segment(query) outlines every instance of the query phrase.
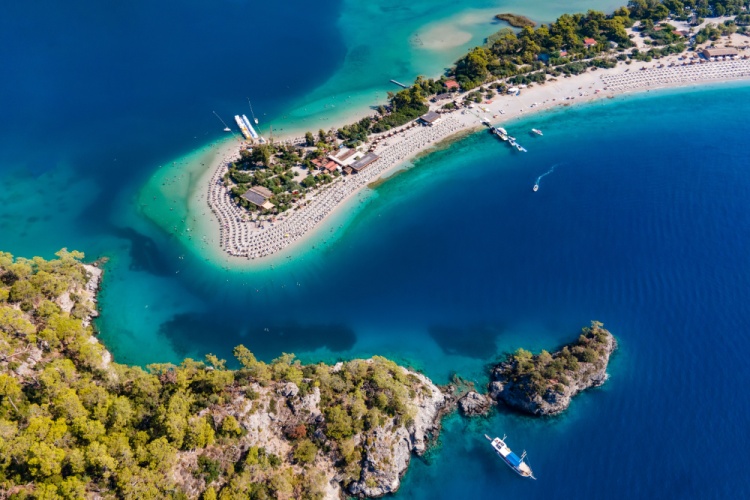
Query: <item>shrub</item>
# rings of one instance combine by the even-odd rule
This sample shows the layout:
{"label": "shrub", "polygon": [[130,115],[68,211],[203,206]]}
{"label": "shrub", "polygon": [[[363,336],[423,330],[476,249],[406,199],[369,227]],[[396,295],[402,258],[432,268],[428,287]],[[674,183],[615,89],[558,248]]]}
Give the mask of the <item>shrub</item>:
{"label": "shrub", "polygon": [[198,458],[198,471],[201,475],[202,473],[207,485],[214,481],[218,478],[221,472],[220,462],[212,459],[205,455],[200,455]]}
{"label": "shrub", "polygon": [[295,448],[293,453],[293,457],[296,462],[306,464],[310,464],[314,462],[317,452],[317,446],[308,439],[304,439],[299,442]]}

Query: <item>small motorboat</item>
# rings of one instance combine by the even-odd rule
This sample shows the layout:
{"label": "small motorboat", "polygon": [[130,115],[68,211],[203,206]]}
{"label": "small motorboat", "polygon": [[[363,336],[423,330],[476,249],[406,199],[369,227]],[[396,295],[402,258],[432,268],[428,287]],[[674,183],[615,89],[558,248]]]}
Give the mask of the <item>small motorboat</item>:
{"label": "small motorboat", "polygon": [[537,185],[536,183],[533,187],[533,191],[536,192],[538,191],[539,187],[538,183]]}
{"label": "small motorboat", "polygon": [[531,131],[535,134],[541,136],[543,136],[543,134],[541,130],[534,128]]}

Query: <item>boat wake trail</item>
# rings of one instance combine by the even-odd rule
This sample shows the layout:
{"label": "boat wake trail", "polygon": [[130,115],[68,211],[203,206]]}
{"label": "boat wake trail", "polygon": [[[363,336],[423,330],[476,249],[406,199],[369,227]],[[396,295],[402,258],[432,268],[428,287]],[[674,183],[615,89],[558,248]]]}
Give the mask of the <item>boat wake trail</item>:
{"label": "boat wake trail", "polygon": [[555,164],[546,172],[538,177],[536,180],[533,190],[536,191],[539,189],[539,186],[542,178],[554,172],[555,168],[561,165],[562,164]]}

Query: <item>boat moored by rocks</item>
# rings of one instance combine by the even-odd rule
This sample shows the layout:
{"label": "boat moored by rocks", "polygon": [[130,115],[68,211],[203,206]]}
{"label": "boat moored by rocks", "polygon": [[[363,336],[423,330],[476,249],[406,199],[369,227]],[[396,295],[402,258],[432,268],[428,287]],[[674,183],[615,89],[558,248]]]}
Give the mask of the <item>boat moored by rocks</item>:
{"label": "boat moored by rocks", "polygon": [[536,479],[533,475],[533,473],[529,466],[523,461],[526,456],[525,450],[520,457],[511,451],[504,440],[505,436],[501,439],[497,437],[493,439],[485,434],[485,438],[490,441],[493,448],[503,461],[520,476]]}

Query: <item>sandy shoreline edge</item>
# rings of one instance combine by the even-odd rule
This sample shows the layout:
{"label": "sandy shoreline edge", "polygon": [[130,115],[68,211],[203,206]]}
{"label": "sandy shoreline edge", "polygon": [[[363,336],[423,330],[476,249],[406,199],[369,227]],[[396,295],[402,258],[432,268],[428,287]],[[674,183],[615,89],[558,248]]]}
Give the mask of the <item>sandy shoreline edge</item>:
{"label": "sandy shoreline edge", "polygon": [[444,147],[482,128],[480,118],[486,118],[494,124],[500,124],[546,110],[634,93],[683,87],[698,86],[750,79],[750,60],[740,60],[683,65],[678,55],[648,63],[627,65],[622,63],[610,70],[590,71],[578,76],[562,79],[524,90],[519,96],[500,96],[476,109],[445,113],[439,123],[431,127],[399,127],[397,135],[379,143],[374,152],[382,158],[360,174],[338,179],[308,198],[304,206],[280,216],[275,224],[260,230],[251,222],[245,221],[245,211],[234,204],[220,181],[228,166],[239,154],[240,144],[229,141],[218,146],[213,160],[201,174],[193,190],[192,211],[198,208],[195,203],[207,203],[211,211],[201,216],[195,235],[201,234],[212,258],[237,267],[244,267],[250,264],[272,264],[279,260],[268,258],[283,252],[287,256],[310,240],[330,217],[352,202],[357,195],[362,195],[364,190],[381,184],[415,158],[427,155],[438,146]]}

